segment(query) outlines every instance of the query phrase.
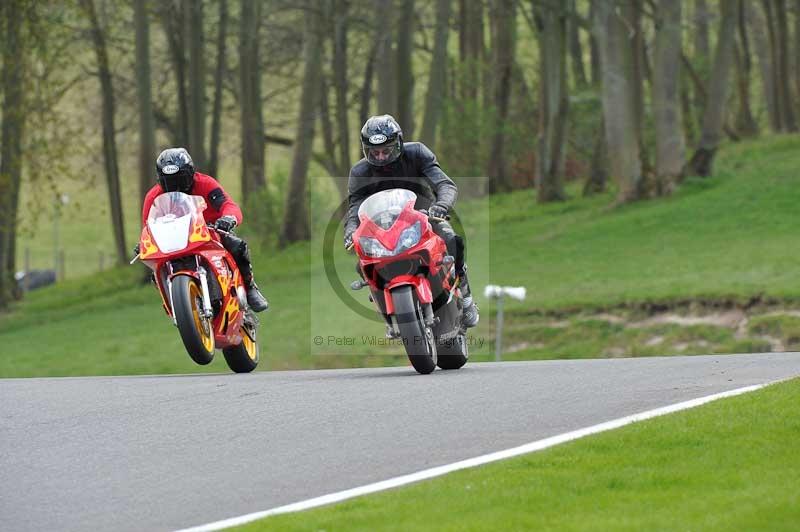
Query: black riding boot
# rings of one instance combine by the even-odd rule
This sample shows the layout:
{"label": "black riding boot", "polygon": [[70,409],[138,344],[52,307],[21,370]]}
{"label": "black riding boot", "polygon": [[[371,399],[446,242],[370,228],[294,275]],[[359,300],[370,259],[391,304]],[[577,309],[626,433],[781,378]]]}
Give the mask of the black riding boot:
{"label": "black riding boot", "polygon": [[460,280],[459,283],[459,287],[463,300],[463,309],[462,324],[467,328],[475,327],[479,321],[479,311],[478,306],[474,303],[467,275],[467,269],[465,264],[462,269],[458,274]]}
{"label": "black riding boot", "polygon": [[232,233],[223,233],[221,236],[221,241],[224,247],[230,252],[241,272],[246,291],[247,301],[250,308],[256,312],[261,312],[267,310],[269,306],[268,302],[259,289],[254,280],[252,265],[247,244],[245,241]]}
{"label": "black riding boot", "polygon": [[248,276],[244,276],[243,279],[245,285],[248,304],[253,311],[260,312],[267,310],[269,306],[268,302],[261,292],[254,280],[252,273]]}

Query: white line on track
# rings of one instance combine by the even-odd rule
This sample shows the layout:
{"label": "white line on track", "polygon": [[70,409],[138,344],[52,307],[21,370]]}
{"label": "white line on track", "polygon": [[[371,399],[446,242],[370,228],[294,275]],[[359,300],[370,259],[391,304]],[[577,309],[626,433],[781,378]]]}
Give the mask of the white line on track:
{"label": "white line on track", "polygon": [[436,467],[374,483],[305,500],[290,504],[177,531],[178,532],[200,532],[215,531],[245,524],[269,516],[306,510],[389,489],[440,476],[455,471],[474,467],[501,460],[537,451],[595,434],[614,429],[630,424],[702,405],[720,399],[739,395],[761,389],[775,382],[769,382],[735,389],[643,412],[536,441],[516,447]]}

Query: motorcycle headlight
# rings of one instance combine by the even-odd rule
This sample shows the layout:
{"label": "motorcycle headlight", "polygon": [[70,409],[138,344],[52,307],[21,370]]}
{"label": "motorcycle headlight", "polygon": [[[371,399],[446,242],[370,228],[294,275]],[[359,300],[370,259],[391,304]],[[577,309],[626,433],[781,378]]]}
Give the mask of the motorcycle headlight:
{"label": "motorcycle headlight", "polygon": [[415,246],[419,241],[421,237],[421,222],[416,222],[415,224],[401,232],[396,248],[393,250],[388,250],[376,239],[369,237],[360,237],[359,243],[365,255],[372,257],[385,257],[394,256]]}
{"label": "motorcycle headlight", "polygon": [[359,242],[361,248],[365,255],[372,257],[381,257],[392,256],[393,252],[389,251],[374,238],[366,237],[360,237]]}
{"label": "motorcycle headlight", "polygon": [[394,251],[395,255],[411,248],[417,244],[421,237],[421,225],[419,221],[402,232],[398,241],[398,245]]}

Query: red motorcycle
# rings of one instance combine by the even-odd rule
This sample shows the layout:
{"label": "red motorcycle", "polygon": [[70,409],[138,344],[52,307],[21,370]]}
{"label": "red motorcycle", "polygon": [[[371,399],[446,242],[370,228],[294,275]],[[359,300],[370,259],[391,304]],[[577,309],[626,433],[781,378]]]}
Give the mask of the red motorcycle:
{"label": "red motorcycle", "polygon": [[406,189],[392,189],[373,194],[362,203],[358,212],[360,224],[353,236],[362,280],[353,282],[350,288],[357,290],[369,285],[372,300],[387,323],[387,336],[401,339],[411,364],[421,374],[431,373],[437,365],[442,369],[458,369],[466,363],[468,356],[466,329],[462,324],[463,307],[458,278],[455,274],[454,257],[448,255],[444,240],[433,232],[427,213],[415,210],[416,194]]}
{"label": "red motorcycle", "polygon": [[258,319],[248,306],[243,280],[233,258],[221,244],[218,231],[206,224],[203,214],[207,202],[200,196],[192,196],[179,192],[170,192],[157,196],[149,212],[147,222],[141,233],[139,254],[131,263],[140,258],[154,273],[154,280],[161,295],[163,308],[178,329],[187,352],[197,364],[204,365],[211,362],[216,348],[221,348],[227,363],[232,371],[242,373],[253,371],[259,362],[259,350],[257,338]]}

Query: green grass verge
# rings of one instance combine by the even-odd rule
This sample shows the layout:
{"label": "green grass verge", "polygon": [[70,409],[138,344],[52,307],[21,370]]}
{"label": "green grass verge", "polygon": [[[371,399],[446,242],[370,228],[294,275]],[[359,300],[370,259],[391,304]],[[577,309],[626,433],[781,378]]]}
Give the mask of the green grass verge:
{"label": "green grass verge", "polygon": [[[563,203],[539,206],[530,190],[478,200],[462,200],[459,205],[468,239],[470,275],[482,312],[481,326],[471,331],[477,342],[472,351],[473,360],[492,359],[494,307],[481,296],[486,283],[527,286],[529,296],[524,302],[508,301],[508,345],[529,343],[509,354],[509,358],[559,358],[763,350],[765,342],[757,337],[735,338],[724,331],[664,331],[665,343],[647,345],[653,334],[619,330],[607,324],[575,321],[570,331],[547,331],[547,325],[532,318],[542,311],[586,311],[630,304],[663,303],[696,299],[746,301],[757,295],[788,302],[800,302],[800,283],[791,265],[800,262],[795,207],[800,203],[800,136],[779,136],[725,146],[718,156],[715,178],[687,180],[672,197],[611,209],[612,193],[589,198],[579,197],[577,184],[569,185],[573,198]],[[153,287],[136,285],[137,268],[125,268],[94,277],[76,279],[35,293],[0,319],[0,344],[10,356],[0,357],[0,376],[73,375],[209,371],[228,371],[221,360],[199,369],[185,356],[176,331],[164,315]],[[372,346],[369,340],[382,338],[383,326],[350,311],[332,291],[322,269],[320,237],[326,217],[319,208],[314,212],[316,239],[279,252],[258,244],[262,236],[243,230],[251,243],[259,283],[271,301],[272,309],[262,320],[262,369],[270,369],[407,364],[398,346]],[[98,225],[96,220],[73,220],[61,228],[66,242],[82,242]],[[337,247],[334,257],[339,277],[346,287],[353,278],[353,258]],[[355,345],[314,344],[315,336],[352,337]],[[353,293],[354,300],[369,308],[365,291]]]}
{"label": "green grass verge", "polygon": [[727,399],[684,412],[643,422],[536,453],[474,469],[457,472],[436,479],[310,511],[273,517],[239,528],[246,531],[291,530],[718,530],[796,530],[800,519],[800,463],[797,459],[796,442],[800,436],[800,381],[795,380],[742,396]]}

